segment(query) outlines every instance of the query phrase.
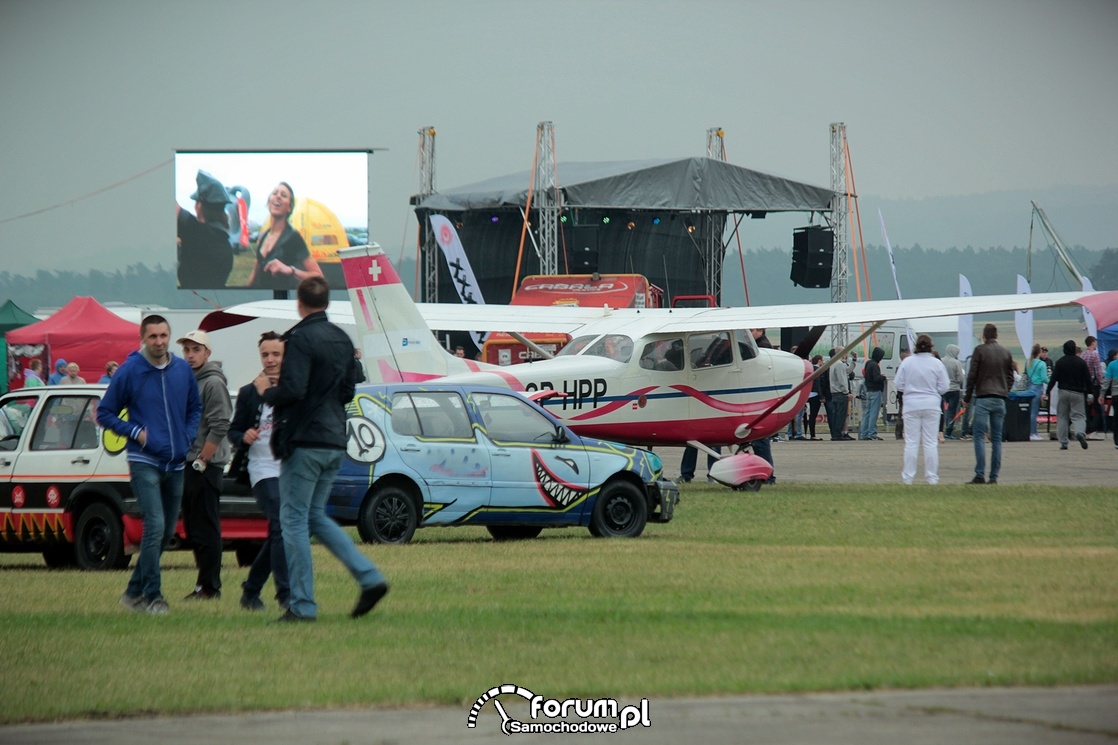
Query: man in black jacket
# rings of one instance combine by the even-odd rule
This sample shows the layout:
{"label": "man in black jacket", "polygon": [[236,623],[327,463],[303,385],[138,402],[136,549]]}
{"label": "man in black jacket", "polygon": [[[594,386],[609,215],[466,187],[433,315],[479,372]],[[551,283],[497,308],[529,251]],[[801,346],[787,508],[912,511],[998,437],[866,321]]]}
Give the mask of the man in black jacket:
{"label": "man in black jacket", "polygon": [[885,390],[886,378],[881,370],[880,363],[884,357],[884,350],[875,346],[872,351],[870,360],[865,363],[863,373],[867,397],[859,434],[859,440],[880,440],[876,427],[882,399]]}
{"label": "man in black jacket", "polygon": [[271,444],[274,455],[281,460],[280,487],[280,517],[290,582],[289,606],[279,621],[312,621],[316,619],[310,539],[313,535],[340,561],[357,581],[361,591],[351,615],[356,618],[368,614],[389,590],[383,574],[357,549],[347,534],[325,514],[325,506],[346,449],[346,406],[355,393],[354,347],[346,333],[329,321],[325,312],[329,302],[329,286],[322,276],[312,276],[301,281],[297,290],[297,309],[301,320],[284,335],[285,353],[278,385],[273,385],[263,372],[254,383],[264,402],[275,407],[276,412]]}
{"label": "man in black jacket", "polygon": [[1086,437],[1086,398],[1091,388],[1091,376],[1087,363],[1076,354],[1076,343],[1072,340],[1068,340],[1063,345],[1064,356],[1056,361],[1044,397],[1047,398],[1054,386],[1059,385],[1057,408],[1058,423],[1057,432],[1061,449],[1065,451],[1068,447],[1070,423],[1075,437],[1083,449],[1089,448]]}

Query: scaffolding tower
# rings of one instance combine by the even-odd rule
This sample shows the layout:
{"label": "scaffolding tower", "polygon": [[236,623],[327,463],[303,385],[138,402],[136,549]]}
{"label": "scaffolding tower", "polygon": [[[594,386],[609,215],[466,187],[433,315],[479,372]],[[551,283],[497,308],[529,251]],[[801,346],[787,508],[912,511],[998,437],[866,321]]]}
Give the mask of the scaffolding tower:
{"label": "scaffolding tower", "polygon": [[[440,253],[432,230],[429,224],[420,225],[422,275],[418,292],[421,302],[436,302],[438,295],[438,274]],[[435,177],[435,143],[436,129],[432,126],[426,126],[417,131],[420,136],[419,156],[420,186],[419,200],[436,192]]]}
{"label": "scaffolding tower", "polygon": [[[698,223],[698,237],[694,238],[695,225],[691,222],[687,222],[687,230],[699,251],[704,264],[704,281],[708,294],[714,298],[716,303],[721,304],[722,272],[725,250],[723,239],[726,223],[726,214],[708,211],[701,214]],[[720,126],[707,129],[707,138],[706,151],[707,157],[725,162],[727,158],[724,139],[724,130]]]}
{"label": "scaffolding tower", "polygon": [[537,251],[540,262],[540,274],[553,275],[559,274],[558,258],[559,254],[559,224],[561,209],[561,195],[558,189],[555,159],[555,145],[554,126],[550,120],[538,123],[536,149],[537,157],[535,175],[535,203],[538,225],[538,240]]}
{"label": "scaffolding tower", "polygon": [[[845,123],[838,122],[830,124],[831,176],[831,187],[834,192],[834,199],[830,216],[831,227],[834,234],[834,247],[831,286],[831,303],[847,302],[849,267],[849,246],[847,226],[847,201],[848,197],[845,154],[846,132]],[[832,346],[838,349],[846,346],[848,336],[846,325],[836,324],[831,327]]]}

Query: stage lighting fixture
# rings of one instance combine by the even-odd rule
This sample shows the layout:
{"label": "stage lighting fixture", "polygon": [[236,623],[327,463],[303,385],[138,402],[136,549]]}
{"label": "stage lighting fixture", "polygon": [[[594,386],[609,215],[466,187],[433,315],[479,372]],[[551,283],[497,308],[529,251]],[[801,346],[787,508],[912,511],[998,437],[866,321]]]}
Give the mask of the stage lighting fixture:
{"label": "stage lighting fixture", "polygon": [[609,216],[604,216],[602,219],[602,223],[605,224],[609,224],[610,220]]}
{"label": "stage lighting fixture", "polygon": [[491,217],[491,221],[492,223],[496,223],[499,222],[499,217],[495,215]]}
{"label": "stage lighting fixture", "polygon": [[627,223],[627,227],[630,231],[631,230],[635,228],[635,222],[631,220]]}
{"label": "stage lighting fixture", "polygon": [[661,217],[654,217],[652,221],[653,225],[659,225],[661,221]]}

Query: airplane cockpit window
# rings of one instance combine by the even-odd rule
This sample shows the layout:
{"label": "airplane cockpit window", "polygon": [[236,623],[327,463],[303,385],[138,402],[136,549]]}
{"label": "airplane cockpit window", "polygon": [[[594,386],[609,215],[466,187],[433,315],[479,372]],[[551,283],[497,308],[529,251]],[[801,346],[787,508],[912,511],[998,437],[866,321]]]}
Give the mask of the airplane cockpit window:
{"label": "airplane cockpit window", "polygon": [[598,338],[598,335],[588,335],[586,336],[577,337],[571,341],[558,352],[555,356],[571,356],[579,354],[582,351],[593,341]]}
{"label": "airplane cockpit window", "polygon": [[634,344],[629,336],[622,334],[607,334],[586,349],[585,354],[603,357],[627,364],[631,358]]}
{"label": "airplane cockpit window", "polygon": [[689,346],[692,365],[695,369],[728,365],[733,363],[732,350],[729,332],[718,332],[716,333],[696,334],[688,337]]}
{"label": "airplane cockpit window", "polygon": [[682,371],[684,366],[684,349],[683,340],[678,338],[649,342],[642,351],[639,364],[641,368],[660,371]]}
{"label": "airplane cockpit window", "polygon": [[734,340],[738,347],[740,356],[743,361],[755,358],[757,355],[757,350],[756,343],[748,329],[738,329],[734,331]]}

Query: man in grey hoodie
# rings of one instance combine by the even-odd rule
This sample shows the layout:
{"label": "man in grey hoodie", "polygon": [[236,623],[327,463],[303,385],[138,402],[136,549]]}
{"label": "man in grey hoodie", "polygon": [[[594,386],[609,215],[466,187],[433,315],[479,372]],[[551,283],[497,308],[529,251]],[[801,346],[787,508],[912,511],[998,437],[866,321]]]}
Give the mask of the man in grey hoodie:
{"label": "man in grey hoodie", "polygon": [[966,378],[965,370],[958,357],[960,350],[956,344],[947,344],[942,361],[948,373],[949,389],[942,397],[946,410],[943,430],[945,439],[957,439],[954,435],[955,419],[959,409],[961,391]]}
{"label": "man in grey hoodie", "polygon": [[184,599],[191,600],[219,599],[221,586],[220,576],[222,545],[219,504],[224,467],[229,458],[230,448],[226,438],[230,423],[232,408],[226,379],[219,365],[209,360],[213,350],[205,331],[195,330],[178,339],[183,348],[183,356],[193,369],[202,402],[202,415],[198,430],[187,457],[191,464],[184,475],[182,508],[186,533],[192,544],[198,571],[196,586]]}

